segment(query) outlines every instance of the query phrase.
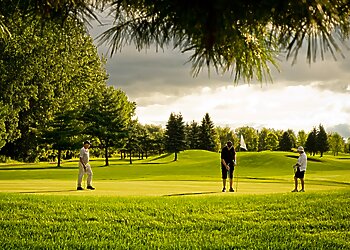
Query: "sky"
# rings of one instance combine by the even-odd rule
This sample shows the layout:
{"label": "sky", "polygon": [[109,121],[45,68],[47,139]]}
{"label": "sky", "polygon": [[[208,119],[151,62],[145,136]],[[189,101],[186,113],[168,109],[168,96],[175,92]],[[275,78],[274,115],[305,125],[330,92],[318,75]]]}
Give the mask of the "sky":
{"label": "sky", "polygon": [[[327,132],[337,132],[346,139],[350,136],[350,50],[343,48],[344,59],[339,55],[335,61],[330,55],[323,61],[319,57],[316,63],[307,64],[305,53],[301,52],[295,65],[281,57],[278,71],[272,68],[272,76],[273,82],[257,82],[245,83],[241,81],[235,84],[230,74],[218,75],[212,70],[209,75],[206,67],[196,78],[191,75],[191,64],[187,62],[191,53],[182,53],[171,48],[157,51],[154,47],[139,52],[131,45],[124,48],[110,57],[107,45],[99,45],[98,49],[99,55],[105,55],[107,59],[106,69],[109,76],[108,84],[121,89],[125,92],[131,101],[135,101],[137,105],[136,116],[141,124],[158,124],[165,125],[171,113],[181,113],[185,122],[189,123],[193,121],[200,123],[207,112],[216,126],[228,126],[233,129],[244,126],[248,126],[260,129],[264,127],[284,130],[291,129],[296,133],[301,130],[308,132],[322,124]],[[98,45],[97,37],[105,29],[95,24],[89,32]]]}

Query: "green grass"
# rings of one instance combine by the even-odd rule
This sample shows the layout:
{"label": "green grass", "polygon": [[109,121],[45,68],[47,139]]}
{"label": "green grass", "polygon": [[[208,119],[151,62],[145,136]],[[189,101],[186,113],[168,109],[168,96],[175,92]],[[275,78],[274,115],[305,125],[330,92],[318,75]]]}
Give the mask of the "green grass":
{"label": "green grass", "polygon": [[[178,162],[173,162],[173,155],[165,155],[153,157],[143,160],[135,160],[131,166],[127,160],[111,159],[109,167],[104,167],[104,159],[94,159],[91,163],[94,173],[93,181],[97,189],[92,195],[125,196],[134,195],[163,195],[187,193],[208,193],[220,191],[221,183],[220,157],[218,153],[195,150],[180,153]],[[286,192],[293,188],[293,170],[292,166],[296,161],[297,154],[282,152],[243,152],[238,154],[238,165],[235,172],[239,180],[238,190],[240,194]],[[11,192],[44,193],[71,195],[75,188],[78,170],[78,160],[64,162],[61,168],[57,168],[55,164],[46,163],[30,164],[0,164],[0,192]],[[350,167],[349,160],[328,156],[322,158],[316,157],[309,157],[308,167],[306,175],[306,183],[308,191],[327,190],[338,188],[345,188],[350,186],[349,179]],[[92,193],[86,192],[84,196]]]}
{"label": "green grass", "polygon": [[349,249],[350,225],[350,193],[343,191],[334,191],[321,193],[258,195],[235,196],[149,197],[95,197],[51,196],[8,194],[0,194],[0,249],[55,249],[59,248],[74,249],[234,249]]}
{"label": "green grass", "polygon": [[94,159],[91,163],[93,167],[95,191],[76,192],[77,160],[64,162],[60,169],[49,163],[30,164],[14,163],[0,165],[0,249],[257,249],[350,249],[350,214],[349,210],[350,200],[350,166],[348,156],[335,157],[327,155],[322,158],[316,157],[309,157],[306,179],[306,193],[290,193],[293,186],[293,171],[292,166],[296,161],[297,154],[282,152],[243,152],[238,154],[238,165],[235,172],[239,177],[238,193],[221,193],[220,164],[219,154],[202,151],[187,151],[180,153],[178,162],[173,162],[173,155],[167,155],[141,160],[135,160],[133,165],[129,165],[127,160],[111,159],[109,167],[103,167],[104,159]]}

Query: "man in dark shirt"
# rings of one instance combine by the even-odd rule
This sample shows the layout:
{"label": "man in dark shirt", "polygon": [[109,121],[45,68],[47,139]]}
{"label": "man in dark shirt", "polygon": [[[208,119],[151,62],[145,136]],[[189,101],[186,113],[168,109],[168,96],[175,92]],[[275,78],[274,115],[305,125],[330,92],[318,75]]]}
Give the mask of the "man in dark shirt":
{"label": "man in dark shirt", "polygon": [[223,187],[222,192],[226,192],[226,186],[227,174],[229,173],[230,184],[230,188],[229,190],[230,192],[234,192],[234,190],[232,186],[233,184],[233,175],[234,167],[236,163],[236,154],[235,150],[231,141],[228,141],[226,146],[222,149],[221,154],[221,166],[223,183]]}

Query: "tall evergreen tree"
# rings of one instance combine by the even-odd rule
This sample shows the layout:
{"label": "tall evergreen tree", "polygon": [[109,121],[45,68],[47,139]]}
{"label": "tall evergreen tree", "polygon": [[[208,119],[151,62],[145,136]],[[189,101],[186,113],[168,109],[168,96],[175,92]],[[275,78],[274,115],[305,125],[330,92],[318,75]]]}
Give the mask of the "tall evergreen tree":
{"label": "tall evergreen tree", "polygon": [[314,156],[317,152],[317,147],[316,143],[317,131],[315,127],[313,129],[308,135],[305,145],[305,150]]}
{"label": "tall evergreen tree", "polygon": [[293,145],[293,143],[290,135],[287,130],[283,134],[281,139],[279,143],[279,149],[282,151],[290,151],[292,149]]}
{"label": "tall evergreen tree", "polygon": [[202,120],[200,128],[200,149],[211,151],[215,151],[216,147],[216,133],[214,125],[208,113],[206,113]]}
{"label": "tall evergreen tree", "polygon": [[183,118],[181,114],[177,114],[171,113],[171,114],[168,121],[166,126],[165,137],[165,148],[168,152],[173,153],[175,154],[174,159],[174,161],[177,161],[179,152],[185,149],[186,145],[185,138],[185,126],[183,120]]}
{"label": "tall evergreen tree", "polygon": [[197,122],[193,121],[188,125],[188,131],[186,135],[186,140],[190,149],[199,149],[200,147],[200,127]]}
{"label": "tall evergreen tree", "polygon": [[329,150],[328,137],[326,132],[323,126],[320,124],[317,132],[316,139],[316,147],[317,151],[319,151],[321,155],[322,158],[323,154],[323,153]]}

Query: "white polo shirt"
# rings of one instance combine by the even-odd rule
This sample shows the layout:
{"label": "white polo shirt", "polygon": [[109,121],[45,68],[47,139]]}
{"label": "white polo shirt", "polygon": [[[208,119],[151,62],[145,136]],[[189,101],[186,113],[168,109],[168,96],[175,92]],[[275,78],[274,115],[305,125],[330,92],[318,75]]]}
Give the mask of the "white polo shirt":
{"label": "white polo shirt", "polygon": [[83,146],[82,149],[80,151],[80,157],[85,165],[86,164],[89,162],[89,150],[84,148]]}
{"label": "white polo shirt", "polygon": [[304,151],[301,155],[300,153],[300,155],[297,162],[300,166],[300,168],[299,166],[300,171],[306,171],[307,163],[307,157]]}

